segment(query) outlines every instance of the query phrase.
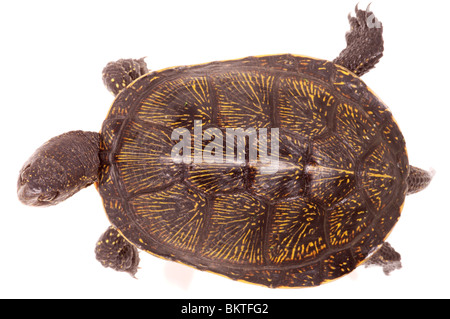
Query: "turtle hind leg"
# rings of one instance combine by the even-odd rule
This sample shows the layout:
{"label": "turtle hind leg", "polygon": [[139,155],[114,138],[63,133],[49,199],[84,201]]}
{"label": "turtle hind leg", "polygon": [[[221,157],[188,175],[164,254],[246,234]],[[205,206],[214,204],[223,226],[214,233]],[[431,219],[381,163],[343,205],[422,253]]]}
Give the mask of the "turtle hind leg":
{"label": "turtle hind leg", "polygon": [[376,19],[374,14],[369,10],[369,6],[366,10],[360,10],[356,5],[356,17],[351,17],[349,14],[349,22],[351,27],[350,31],[346,33],[346,38],[347,46],[339,55],[333,62],[344,67],[360,76],[371,70],[380,59],[382,57],[384,48],[382,35],[383,29],[382,24]]}
{"label": "turtle hind leg", "polygon": [[386,242],[364,263],[366,267],[375,265],[376,266],[381,266],[385,275],[389,275],[393,271],[397,269],[401,269],[402,265],[401,264],[401,257],[399,253],[394,250],[388,242]]}
{"label": "turtle hind leg", "polygon": [[104,69],[102,73],[103,77],[103,81],[108,90],[112,92],[116,96],[120,91],[128,86],[128,85],[141,76],[149,72],[146,63],[143,58],[140,59],[121,59],[117,61],[108,63]]}
{"label": "turtle hind leg", "polygon": [[134,277],[137,272],[140,259],[138,250],[125,239],[114,227],[110,226],[104,234],[102,235],[97,243],[95,250],[96,258],[104,267],[108,267],[121,272],[126,272]]}

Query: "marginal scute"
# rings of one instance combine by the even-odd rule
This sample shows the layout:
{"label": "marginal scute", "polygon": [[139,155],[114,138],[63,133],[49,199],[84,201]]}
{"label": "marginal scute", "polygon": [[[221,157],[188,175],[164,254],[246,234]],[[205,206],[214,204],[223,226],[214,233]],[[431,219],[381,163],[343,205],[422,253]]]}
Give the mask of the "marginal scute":
{"label": "marginal scute", "polygon": [[273,277],[277,278],[281,275],[282,271],[277,270],[256,269],[254,270],[244,272],[242,275],[232,279],[247,281],[248,282],[255,282],[263,285],[268,287],[276,287],[276,285],[274,286],[274,282]]}
{"label": "marginal scute", "polygon": [[351,251],[354,259],[357,264],[360,264],[377,249],[379,245],[383,242],[384,238],[380,236],[374,227],[369,227],[363,236],[353,244]]}
{"label": "marginal scute", "polygon": [[359,104],[364,97],[366,97],[367,87],[363,81],[354,74],[348,70],[340,66],[336,65],[336,69],[334,81],[334,85],[335,89],[339,92],[345,97],[351,100],[355,103]]}
{"label": "marginal scute", "polygon": [[392,116],[389,116],[384,123],[384,125],[381,131],[382,137],[385,142],[387,142],[388,146],[394,154],[396,153],[400,153],[400,156],[404,157],[405,149],[405,142],[404,138],[402,134],[398,134],[398,128],[397,124]]}
{"label": "marginal scute", "polygon": [[111,221],[115,222],[117,223],[112,223],[118,225],[123,223],[128,224],[131,222],[131,219],[127,216],[125,214],[124,208],[120,199],[104,199],[103,203],[108,212]]}
{"label": "marginal scute", "polygon": [[123,119],[113,119],[115,120],[106,121],[103,125],[101,133],[100,150],[103,151],[109,151],[112,147],[116,136],[118,135],[123,123]]}
{"label": "marginal scute", "polygon": [[374,124],[378,127],[382,126],[386,120],[392,117],[391,113],[385,104],[371,92],[368,87],[368,91],[365,92],[364,96],[361,100],[360,104],[361,108],[365,111]]}
{"label": "marginal scute", "polygon": [[111,166],[107,164],[102,164],[100,167],[99,179],[97,183],[97,187],[99,192],[103,199],[104,198],[120,198],[120,193],[117,187],[116,182],[114,182],[113,177],[111,174]]}
{"label": "marginal scute", "polygon": [[297,70],[298,66],[298,60],[295,56],[288,54],[284,55],[274,56],[270,57],[271,61],[271,66],[272,66],[283,71],[291,72],[295,72]]}
{"label": "marginal scute", "polygon": [[332,79],[333,76],[336,71],[336,65],[330,62],[325,60],[321,60],[307,57],[303,57],[300,59],[298,59],[298,65],[297,72],[301,75],[306,75],[310,76],[316,80],[316,78],[325,83],[329,83]]}
{"label": "marginal scute", "polygon": [[380,218],[378,222],[378,226],[377,230],[380,235],[384,238],[388,236],[400,217],[401,215],[401,208],[394,204],[387,208],[387,212]]}
{"label": "marginal scute", "polygon": [[136,96],[135,91],[131,89],[132,90],[122,90],[117,96],[113,104],[110,109],[108,118],[125,118],[129,115],[129,111],[133,103]]}
{"label": "marginal scute", "polygon": [[342,250],[331,254],[324,260],[322,273],[323,279],[325,281],[334,279],[340,277],[349,273],[356,268],[357,264],[352,255],[351,251],[349,249],[345,250]]}
{"label": "marginal scute", "polygon": [[322,279],[320,262],[318,262],[287,270],[284,277],[284,280],[277,283],[274,287],[303,287],[314,286],[319,285],[323,281]]}

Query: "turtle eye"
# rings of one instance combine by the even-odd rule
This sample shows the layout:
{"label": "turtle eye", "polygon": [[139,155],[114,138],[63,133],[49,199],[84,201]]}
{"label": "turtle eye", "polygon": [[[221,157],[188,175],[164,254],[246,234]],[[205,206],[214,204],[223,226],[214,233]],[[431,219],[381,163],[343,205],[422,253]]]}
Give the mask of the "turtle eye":
{"label": "turtle eye", "polygon": [[57,198],[59,194],[59,192],[57,191],[50,191],[52,192],[44,193],[38,196],[37,200],[40,202],[50,202]]}

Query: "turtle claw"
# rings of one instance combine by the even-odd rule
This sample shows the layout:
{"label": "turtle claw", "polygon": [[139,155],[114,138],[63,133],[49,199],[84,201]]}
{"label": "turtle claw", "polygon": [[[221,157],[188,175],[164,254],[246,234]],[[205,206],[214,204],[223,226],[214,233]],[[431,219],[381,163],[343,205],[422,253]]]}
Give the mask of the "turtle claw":
{"label": "turtle claw", "polygon": [[372,27],[380,28],[381,24],[370,9],[371,4],[370,2],[365,10],[360,10],[358,7],[358,3],[355,7],[355,17],[353,17],[349,12],[348,19],[353,31],[353,28],[374,28]]}

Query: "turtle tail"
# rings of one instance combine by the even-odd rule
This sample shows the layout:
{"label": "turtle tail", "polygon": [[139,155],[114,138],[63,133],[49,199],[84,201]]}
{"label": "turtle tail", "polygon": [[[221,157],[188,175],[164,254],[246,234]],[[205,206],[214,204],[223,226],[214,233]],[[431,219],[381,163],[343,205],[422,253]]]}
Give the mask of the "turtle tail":
{"label": "turtle tail", "polygon": [[416,193],[422,190],[428,186],[432,179],[435,173],[435,171],[434,170],[428,171],[412,166],[410,166],[410,172],[407,181],[408,188],[407,193],[408,195]]}

